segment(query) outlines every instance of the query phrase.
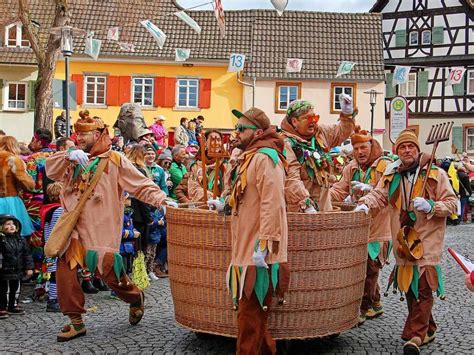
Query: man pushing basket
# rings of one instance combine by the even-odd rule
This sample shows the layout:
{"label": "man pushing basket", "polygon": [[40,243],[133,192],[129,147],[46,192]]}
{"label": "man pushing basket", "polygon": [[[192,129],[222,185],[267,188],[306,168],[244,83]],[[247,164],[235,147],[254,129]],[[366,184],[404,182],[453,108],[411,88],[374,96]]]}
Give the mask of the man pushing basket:
{"label": "man pushing basket", "polygon": [[287,290],[289,279],[289,271],[287,265],[287,222],[284,191],[285,179],[285,160],[283,156],[284,144],[264,112],[255,107],[242,114],[234,109],[232,113],[239,118],[236,128],[236,146],[244,152],[238,157],[238,164],[230,174],[232,189],[227,201],[232,210],[232,260],[228,272],[228,283],[235,306],[238,310],[238,327],[237,354],[276,354],[276,344],[268,329],[268,320],[271,298],[274,291],[280,298],[280,303],[283,303],[283,293]]}
{"label": "man pushing basket", "polygon": [[429,155],[420,152],[420,145],[417,137],[412,130],[403,130],[395,142],[395,150],[400,159],[388,165],[376,188],[359,200],[359,205],[355,210],[381,210],[389,204],[397,211],[400,223],[392,223],[392,235],[395,253],[396,265],[389,282],[407,296],[408,314],[402,336],[405,341],[404,354],[420,354],[419,347],[434,340],[437,326],[432,315],[433,299],[432,291],[443,297],[444,293],[440,265],[447,217],[456,211],[457,206],[455,194],[449,183],[447,175],[443,170],[431,165],[434,156],[433,152],[431,161]]}

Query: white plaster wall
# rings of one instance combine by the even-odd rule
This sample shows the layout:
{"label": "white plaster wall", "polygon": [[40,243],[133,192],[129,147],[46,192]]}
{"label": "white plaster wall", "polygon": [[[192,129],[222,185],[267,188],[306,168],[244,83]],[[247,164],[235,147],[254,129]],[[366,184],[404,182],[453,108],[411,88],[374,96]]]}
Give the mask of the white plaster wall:
{"label": "white plaster wall", "polygon": [[[15,136],[20,141],[30,142],[33,132],[34,115],[33,111],[20,112],[8,111],[3,111],[3,105],[0,109],[0,129],[4,130],[9,135]],[[0,79],[7,81],[23,81],[36,80],[37,76],[37,72],[36,67],[12,66],[0,65]],[[4,96],[4,88],[1,88],[1,95]]]}
{"label": "white plaster wall", "polygon": [[[369,95],[362,93],[366,91],[373,89],[383,93],[378,96],[374,116],[374,129],[385,129],[384,116],[384,99],[385,87],[384,82],[361,83],[357,82],[356,105],[359,109],[359,113],[356,119],[357,123],[364,129],[370,130],[370,123],[371,119],[369,99]],[[331,81],[302,81],[302,93],[301,98],[310,101],[315,105],[315,113],[320,115],[320,123],[325,124],[333,124],[338,122],[339,114],[330,114]],[[255,106],[266,112],[272,123],[279,126],[285,114],[275,113],[275,91],[276,81],[268,81],[258,80],[255,96]],[[249,109],[252,105],[252,87],[244,87],[243,110]],[[382,133],[374,136],[382,143]],[[341,82],[336,80],[334,82]]]}

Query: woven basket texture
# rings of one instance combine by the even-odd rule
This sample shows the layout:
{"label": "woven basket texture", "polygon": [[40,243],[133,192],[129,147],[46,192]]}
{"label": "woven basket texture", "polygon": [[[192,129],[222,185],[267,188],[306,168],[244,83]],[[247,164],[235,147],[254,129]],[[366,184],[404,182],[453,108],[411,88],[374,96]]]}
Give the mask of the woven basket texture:
{"label": "woven basket texture", "polygon": [[[275,339],[302,339],[322,337],[347,330],[357,324],[366,271],[367,251],[370,217],[360,212],[340,212],[313,214],[288,213],[289,236],[288,253],[290,268],[290,289],[286,296],[287,304],[278,307],[277,300],[273,298],[269,322],[270,331]],[[231,298],[226,289],[226,272],[231,259],[230,217],[225,217],[214,212],[199,209],[167,208],[168,236],[168,257],[170,282],[176,322],[194,331],[236,337],[237,333],[237,312],[233,311]]]}

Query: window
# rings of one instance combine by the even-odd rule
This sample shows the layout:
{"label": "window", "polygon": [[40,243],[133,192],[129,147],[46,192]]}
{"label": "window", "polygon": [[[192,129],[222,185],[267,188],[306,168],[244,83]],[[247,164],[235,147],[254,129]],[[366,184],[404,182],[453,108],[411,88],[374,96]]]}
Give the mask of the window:
{"label": "window", "polygon": [[194,108],[198,108],[198,102],[199,80],[197,79],[177,79],[177,107]]}
{"label": "window", "polygon": [[414,31],[409,33],[409,44],[413,46],[416,45],[418,45],[418,32]]}
{"label": "window", "polygon": [[465,126],[464,132],[465,132],[465,149],[467,153],[469,153],[473,154],[474,152],[474,126],[470,125],[469,126]]}
{"label": "window", "polygon": [[27,96],[27,83],[17,82],[7,82],[5,87],[6,89],[4,93],[5,97],[4,103],[5,101],[4,108],[6,110],[11,110],[26,111],[27,107],[27,102],[26,104]]}
{"label": "window", "polygon": [[291,102],[301,98],[301,83],[278,82],[276,83],[275,100],[275,113],[282,113],[286,111],[288,107]]}
{"label": "window", "polygon": [[467,94],[474,94],[474,70],[471,70],[467,72],[467,79],[468,83],[467,88]]}
{"label": "window", "polygon": [[30,47],[30,43],[24,31],[22,31],[22,27],[21,23],[15,23],[5,27],[5,43],[7,47]]}
{"label": "window", "polygon": [[85,76],[85,83],[86,97],[85,104],[96,105],[105,105],[106,91],[106,76]]}
{"label": "window", "polygon": [[431,44],[431,32],[430,30],[426,30],[422,32],[422,43],[423,45],[427,45]]}
{"label": "window", "polygon": [[417,90],[417,74],[415,73],[409,73],[408,78],[408,82],[404,84],[400,84],[399,87],[399,95],[406,97],[415,96],[416,96]]}
{"label": "window", "polygon": [[340,112],[341,108],[340,100],[339,99],[339,95],[343,93],[350,95],[353,99],[354,108],[356,105],[356,84],[348,83],[331,83],[331,113],[336,113]]}
{"label": "window", "polygon": [[133,78],[133,102],[145,107],[153,107],[153,88],[154,78]]}

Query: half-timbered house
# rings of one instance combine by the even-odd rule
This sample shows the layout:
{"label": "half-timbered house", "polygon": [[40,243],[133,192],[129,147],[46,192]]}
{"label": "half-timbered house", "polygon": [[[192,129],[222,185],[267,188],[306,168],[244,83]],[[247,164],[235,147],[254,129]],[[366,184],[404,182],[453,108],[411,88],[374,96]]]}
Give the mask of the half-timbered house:
{"label": "half-timbered house", "polygon": [[[474,156],[474,0],[378,0],[372,8],[370,12],[381,12],[383,17],[383,33],[384,59],[386,75],[386,121],[388,126],[390,100],[397,95],[406,96],[409,106],[409,124],[419,133],[420,141],[424,144],[432,124],[450,120],[455,122],[451,141],[440,145],[438,156],[450,155],[454,153],[453,146]],[[392,86],[393,72],[396,65],[411,66],[407,84]],[[448,78],[452,69],[457,67],[466,69],[460,84],[448,85]],[[385,144],[390,144],[387,136]]]}

